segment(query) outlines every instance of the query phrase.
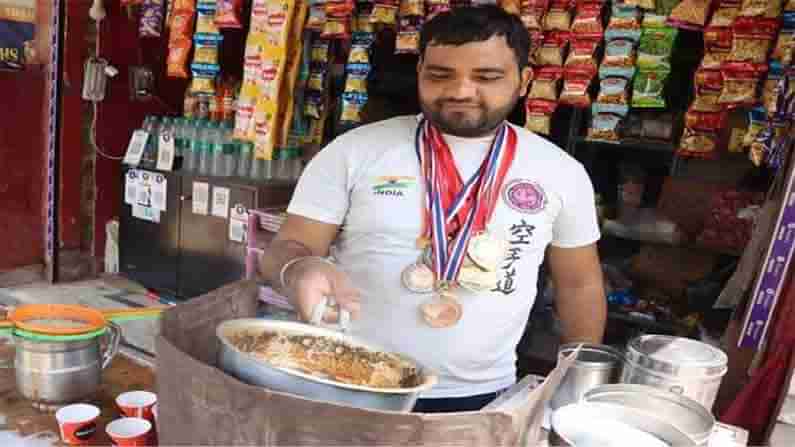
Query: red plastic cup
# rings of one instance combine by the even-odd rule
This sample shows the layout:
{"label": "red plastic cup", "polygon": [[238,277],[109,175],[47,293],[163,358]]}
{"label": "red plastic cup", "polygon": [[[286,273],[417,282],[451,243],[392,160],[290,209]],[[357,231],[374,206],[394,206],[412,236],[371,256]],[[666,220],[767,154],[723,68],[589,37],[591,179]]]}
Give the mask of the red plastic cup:
{"label": "red plastic cup", "polygon": [[156,394],[146,391],[133,391],[120,394],[116,399],[116,403],[123,415],[128,417],[145,419],[151,423],[153,420],[152,408],[157,402],[157,398]]}
{"label": "red plastic cup", "polygon": [[55,415],[58,422],[61,437],[64,442],[71,445],[86,445],[94,438],[97,429],[97,425],[96,421],[100,414],[100,409],[94,405],[84,404],[74,404],[62,408],[57,411]]}
{"label": "red plastic cup", "polygon": [[152,424],[148,421],[141,418],[128,417],[115,420],[106,426],[106,431],[112,440],[113,444],[120,447],[142,447],[151,445],[151,440]]}

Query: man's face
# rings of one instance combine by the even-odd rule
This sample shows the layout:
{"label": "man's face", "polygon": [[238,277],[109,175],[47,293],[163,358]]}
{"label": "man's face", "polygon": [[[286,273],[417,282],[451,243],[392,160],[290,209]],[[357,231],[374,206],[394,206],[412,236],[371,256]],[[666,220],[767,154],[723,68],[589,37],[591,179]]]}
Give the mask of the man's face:
{"label": "man's face", "polygon": [[441,129],[445,133],[461,137],[477,137],[489,134],[511,113],[521,95],[526,91],[530,78],[530,69],[526,68],[520,73],[515,55],[503,36],[495,36],[485,42],[473,42],[458,46],[436,45],[430,43],[418,65],[418,89],[420,105],[425,117]]}

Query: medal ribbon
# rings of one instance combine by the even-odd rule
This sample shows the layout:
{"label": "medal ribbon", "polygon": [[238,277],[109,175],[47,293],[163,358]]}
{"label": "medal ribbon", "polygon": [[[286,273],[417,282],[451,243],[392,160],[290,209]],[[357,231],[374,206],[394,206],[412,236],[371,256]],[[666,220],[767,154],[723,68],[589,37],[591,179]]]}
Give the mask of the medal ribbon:
{"label": "medal ribbon", "polygon": [[[517,137],[515,131],[506,124],[500,126],[484,161],[479,168],[466,183],[462,183],[449,148],[440,132],[426,120],[421,120],[415,136],[415,145],[422,172],[426,182],[425,219],[424,236],[430,240],[433,246],[434,271],[438,281],[454,282],[466,256],[466,249],[473,233],[484,229],[495,208],[502,184],[515,156]],[[454,239],[448,243],[448,236]]]}

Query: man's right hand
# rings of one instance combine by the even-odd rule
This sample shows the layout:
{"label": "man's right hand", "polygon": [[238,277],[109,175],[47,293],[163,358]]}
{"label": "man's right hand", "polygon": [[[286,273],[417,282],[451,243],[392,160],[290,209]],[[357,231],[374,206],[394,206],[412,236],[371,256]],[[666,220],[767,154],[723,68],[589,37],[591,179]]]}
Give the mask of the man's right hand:
{"label": "man's right hand", "polygon": [[[285,273],[285,281],[291,301],[298,311],[301,318],[305,321],[309,321],[315,306],[325,297],[333,298],[340,307],[349,311],[352,319],[358,318],[361,308],[360,293],[353,285],[347,275],[333,264],[316,258],[309,258],[298,261],[287,269]],[[324,322],[333,323],[338,320],[338,311],[329,309],[324,316]]]}

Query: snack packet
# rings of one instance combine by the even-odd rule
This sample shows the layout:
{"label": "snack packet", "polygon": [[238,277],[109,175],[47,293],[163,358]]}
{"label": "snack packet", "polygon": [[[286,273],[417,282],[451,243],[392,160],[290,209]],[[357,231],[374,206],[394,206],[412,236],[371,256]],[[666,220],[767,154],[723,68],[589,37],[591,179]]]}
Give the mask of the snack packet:
{"label": "snack packet", "polygon": [[793,60],[793,51],[795,48],[795,13],[785,13],[783,17],[783,25],[773,50],[771,58],[786,66],[792,65]]}
{"label": "snack packet", "polygon": [[735,23],[733,29],[733,39],[732,50],[728,61],[738,63],[744,62],[754,65],[756,69],[766,65],[769,51],[776,36],[778,27],[778,23],[775,19],[769,20],[738,18]]}
{"label": "snack packet", "polygon": [[680,3],[680,0],[656,0],[655,10],[655,14],[662,16],[668,17],[672,12],[675,7]]}
{"label": "snack packet", "polygon": [[139,23],[139,37],[161,37],[162,33],[165,8],[164,0],[144,0]]}
{"label": "snack packet", "polygon": [[399,17],[403,18],[412,16],[415,17],[425,17],[425,5],[424,1],[420,0],[401,0],[399,6]]}
{"label": "snack packet", "polygon": [[634,43],[638,42],[642,33],[641,28],[640,10],[637,7],[619,3],[614,3],[612,7],[612,15],[609,21],[605,36],[606,40],[611,41],[619,39],[629,40]]}
{"label": "snack packet", "polygon": [[239,29],[243,27],[241,18],[243,6],[243,0],[217,0],[217,8],[215,18],[215,24],[220,29]]}
{"label": "snack packet", "polygon": [[564,80],[563,89],[560,96],[560,104],[571,106],[577,108],[586,108],[591,106],[591,98],[588,91],[592,80],[592,75],[578,73],[568,77]]}
{"label": "snack packet", "polygon": [[351,22],[349,18],[334,17],[330,17],[327,15],[321,36],[323,39],[334,40],[346,40],[350,38],[351,34]]}
{"label": "snack packet", "polygon": [[324,5],[321,4],[311,5],[309,12],[308,18],[305,26],[307,30],[318,32],[322,32],[325,25],[326,17],[325,9]]}
{"label": "snack packet", "polygon": [[401,18],[396,39],[395,54],[417,54],[419,51],[420,29],[420,25],[414,21],[405,18]]}
{"label": "snack packet", "polygon": [[692,108],[697,111],[710,112],[720,111],[723,108],[719,101],[724,86],[723,74],[717,70],[708,70],[702,68],[697,71],[694,77],[695,89],[695,100],[693,101]]}
{"label": "snack packet", "polygon": [[762,104],[770,117],[778,116],[784,112],[786,108],[785,103],[786,93],[788,89],[788,79],[784,75],[784,69],[780,63],[774,61],[770,66],[767,77],[763,83],[762,94]]}
{"label": "snack packet", "polygon": [[525,124],[525,128],[537,134],[548,135],[551,133],[551,123],[552,117],[557,107],[556,101],[538,100],[531,99],[525,102],[526,117]]}
{"label": "snack packet", "polygon": [[636,64],[636,57],[634,43],[632,40],[619,38],[607,42],[605,53],[602,63],[602,67],[634,67]]}
{"label": "snack packet", "polygon": [[176,38],[169,41],[169,50],[166,63],[167,67],[167,77],[180,78],[187,79],[190,75],[187,68],[188,59],[191,51],[192,43],[190,38]]}
{"label": "snack packet", "polygon": [[219,45],[223,38],[220,34],[198,34],[194,37],[195,47],[193,62],[201,64],[207,64],[218,65],[218,57]]}
{"label": "snack packet", "polygon": [[570,72],[574,71],[581,72],[590,73],[590,77],[594,76],[598,70],[595,54],[600,41],[598,38],[578,38],[571,42],[569,54],[564,65],[566,72]]}
{"label": "snack packet", "polygon": [[682,0],[671,12],[668,23],[672,26],[677,28],[693,30],[701,30],[706,24],[709,14],[712,0]]}
{"label": "snack packet", "polygon": [[572,21],[571,12],[565,4],[559,5],[553,4],[543,20],[543,29],[546,31],[569,31],[571,27]]}
{"label": "snack packet", "polygon": [[542,30],[543,26],[543,18],[549,7],[549,0],[523,0],[521,7],[520,17],[523,23],[528,30]]}
{"label": "snack packet", "polygon": [[718,70],[725,63],[729,60],[733,43],[733,33],[732,28],[726,27],[711,27],[705,28],[704,35],[705,54],[701,64],[701,68]]}
{"label": "snack packet", "polygon": [[749,126],[743,140],[743,146],[748,147],[749,148],[763,130],[767,127],[768,121],[768,117],[766,111],[761,108],[754,108],[748,112],[749,120]]}
{"label": "snack packet", "polygon": [[739,14],[742,0],[720,0],[718,5],[709,22],[709,27],[731,27]]}
{"label": "snack packet", "polygon": [[648,70],[640,69],[634,79],[633,85],[632,104],[632,108],[666,108],[666,101],[663,93],[665,87],[665,83],[670,72],[665,70]]}
{"label": "snack packet", "polygon": [[197,8],[196,28],[195,32],[198,34],[218,34],[219,30],[215,23],[215,16],[216,8],[215,4],[202,3],[198,3]]}
{"label": "snack packet", "polygon": [[548,32],[545,37],[543,42],[536,52],[534,60],[536,64],[542,66],[549,65],[558,67],[563,66],[566,49],[568,45],[567,37],[569,36],[565,33],[557,32]]}
{"label": "snack packet", "polygon": [[398,11],[398,4],[396,0],[378,0],[374,5],[371,17],[371,22],[375,24],[381,24],[389,26],[397,25]]}
{"label": "snack packet", "polygon": [[746,107],[750,107],[756,105],[758,101],[757,91],[761,73],[748,68],[747,64],[727,64],[722,71],[724,82],[723,90],[719,99],[719,103],[729,108]]}
{"label": "snack packet", "polygon": [[190,88],[194,94],[211,96],[216,94],[216,78],[219,72],[219,66],[210,64],[195,63],[191,65],[191,69],[193,76],[193,80]]}
{"label": "snack packet", "polygon": [[563,73],[561,68],[557,67],[541,67],[536,73],[527,99],[538,99],[552,101],[557,101],[560,82]]}
{"label": "snack packet", "polygon": [[622,117],[626,116],[629,110],[630,83],[628,79],[617,77],[608,77],[600,80],[600,87],[596,102],[593,106],[593,113],[596,114],[604,113],[617,115]]}
{"label": "snack packet", "polygon": [[651,70],[656,69],[670,70],[671,66],[670,59],[677,33],[676,29],[668,27],[644,27],[642,36],[639,44],[637,65],[642,69],[647,69]]}
{"label": "snack packet", "polygon": [[367,93],[357,92],[344,92],[341,97],[342,103],[342,108],[340,118],[340,122],[344,125],[348,126],[360,124],[362,120],[362,111],[367,102],[368,98]]}
{"label": "snack packet", "polygon": [[578,36],[586,34],[589,35],[602,35],[604,32],[604,27],[602,21],[602,13],[603,5],[600,3],[585,3],[578,8],[573,22],[571,27],[571,31],[574,35]]}
{"label": "snack packet", "polygon": [[656,0],[624,0],[624,4],[631,6],[635,6],[641,9],[650,11],[656,9]]}
{"label": "snack packet", "polygon": [[595,114],[592,120],[591,126],[588,131],[587,138],[590,141],[595,141],[611,143],[617,143],[620,141],[619,128],[622,118],[616,115],[606,113],[602,114]]}
{"label": "snack packet", "polygon": [[710,131],[706,130],[697,130],[686,128],[680,141],[679,149],[677,151],[677,156],[684,158],[714,159],[717,157],[717,153],[719,138],[717,130]]}
{"label": "snack packet", "polygon": [[750,17],[770,19],[774,19],[778,18],[782,11],[784,0],[743,0],[739,15],[741,17]]}

